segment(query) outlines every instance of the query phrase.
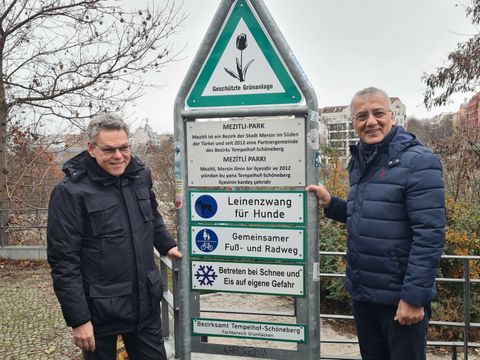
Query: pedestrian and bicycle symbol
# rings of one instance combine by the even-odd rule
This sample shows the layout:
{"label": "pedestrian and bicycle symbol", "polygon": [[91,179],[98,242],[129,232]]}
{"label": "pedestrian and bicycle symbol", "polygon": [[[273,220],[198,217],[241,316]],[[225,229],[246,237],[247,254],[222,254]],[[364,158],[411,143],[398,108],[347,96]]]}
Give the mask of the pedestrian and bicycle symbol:
{"label": "pedestrian and bicycle symbol", "polygon": [[218,242],[218,238],[216,234],[213,230],[204,228],[196,234],[195,239],[195,243],[198,249],[205,253],[209,253],[213,251],[217,248]]}

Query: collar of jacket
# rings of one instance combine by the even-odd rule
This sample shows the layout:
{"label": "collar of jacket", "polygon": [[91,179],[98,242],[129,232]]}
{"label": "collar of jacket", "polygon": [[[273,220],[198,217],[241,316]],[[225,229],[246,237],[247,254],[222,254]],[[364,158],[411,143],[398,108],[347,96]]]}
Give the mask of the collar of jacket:
{"label": "collar of jacket", "polygon": [[84,175],[88,175],[93,181],[101,183],[104,185],[110,185],[115,183],[120,179],[128,178],[131,179],[136,179],[139,177],[139,173],[146,165],[136,157],[132,155],[129,163],[123,174],[117,177],[109,174],[100,167],[93,157],[91,157],[86,150],[67,161],[63,166],[62,169],[68,178],[75,182],[82,178]]}

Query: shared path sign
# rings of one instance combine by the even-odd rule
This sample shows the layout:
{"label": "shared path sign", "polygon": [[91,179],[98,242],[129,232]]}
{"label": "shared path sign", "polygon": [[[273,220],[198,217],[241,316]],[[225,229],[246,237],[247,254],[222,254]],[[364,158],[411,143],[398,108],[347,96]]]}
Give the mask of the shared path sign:
{"label": "shared path sign", "polygon": [[292,261],[303,261],[305,258],[305,228],[259,227],[243,226],[239,227],[212,225],[214,226],[190,226],[191,250],[191,255],[195,257],[200,256],[235,258],[260,259],[270,259]]}

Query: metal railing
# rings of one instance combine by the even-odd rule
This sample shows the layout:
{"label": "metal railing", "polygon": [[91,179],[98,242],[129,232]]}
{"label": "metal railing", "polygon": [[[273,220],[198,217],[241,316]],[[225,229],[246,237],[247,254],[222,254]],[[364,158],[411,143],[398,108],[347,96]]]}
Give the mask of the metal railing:
{"label": "metal railing", "polygon": [[46,228],[48,208],[32,208],[30,209],[0,209],[0,246],[13,246],[17,245],[40,246],[46,246]]}
{"label": "metal railing", "polygon": [[[462,341],[428,341],[426,346],[435,347],[451,348],[452,355],[452,359],[457,359],[459,347],[463,349],[463,359],[468,360],[469,353],[468,349],[480,349],[480,343],[469,341],[469,331],[472,329],[480,329],[480,323],[470,321],[471,295],[471,286],[480,284],[480,279],[476,278],[472,279],[470,276],[470,268],[471,262],[476,261],[480,262],[480,256],[464,256],[442,255],[442,261],[449,260],[461,261],[463,264],[463,277],[459,278],[437,278],[436,283],[457,283],[463,285],[463,322],[444,321],[432,320],[429,323],[430,326],[438,326],[456,328],[461,329],[462,337]],[[342,320],[353,320],[353,315],[320,314],[321,319]],[[320,343],[358,344],[358,341],[352,341],[329,339],[323,339]],[[327,256],[345,257],[345,252],[328,252],[320,251],[320,258]],[[321,278],[344,278],[345,274],[335,273],[320,273]],[[328,356],[321,359],[346,359],[343,357]]]}

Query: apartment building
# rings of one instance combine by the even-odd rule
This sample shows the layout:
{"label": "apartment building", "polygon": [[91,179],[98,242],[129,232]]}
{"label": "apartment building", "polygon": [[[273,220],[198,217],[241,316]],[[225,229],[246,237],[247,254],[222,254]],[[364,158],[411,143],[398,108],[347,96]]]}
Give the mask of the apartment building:
{"label": "apartment building", "polygon": [[469,100],[465,107],[464,111],[463,124],[469,127],[480,127],[480,93],[477,93]]}
{"label": "apartment building", "polygon": [[155,132],[154,132],[152,127],[149,125],[148,120],[145,120],[145,124],[142,126],[136,129],[134,133],[130,137],[131,144],[134,149],[139,146],[148,144],[155,147],[159,147],[161,142],[160,136]]}

